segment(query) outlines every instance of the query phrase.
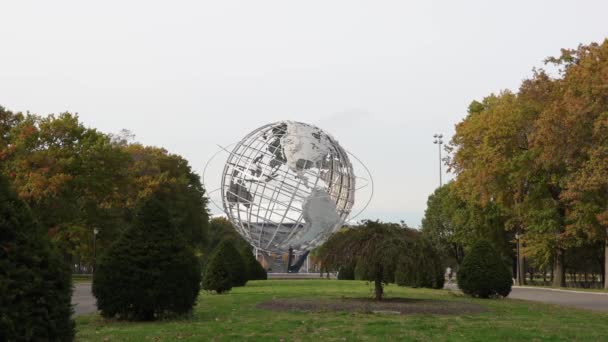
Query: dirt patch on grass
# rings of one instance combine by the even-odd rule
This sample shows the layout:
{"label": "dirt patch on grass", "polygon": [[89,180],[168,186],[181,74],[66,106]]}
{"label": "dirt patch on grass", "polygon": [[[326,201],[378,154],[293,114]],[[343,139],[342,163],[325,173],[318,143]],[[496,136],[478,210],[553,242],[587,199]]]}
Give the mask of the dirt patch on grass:
{"label": "dirt patch on grass", "polygon": [[317,298],[313,299],[303,298],[297,299],[275,299],[257,304],[257,308],[279,311],[297,311],[316,312],[339,311],[365,313],[388,314],[440,314],[445,315],[478,313],[488,311],[485,307],[476,304],[456,301],[449,301],[426,299],[387,298],[380,302],[365,298],[351,298],[333,299]]}

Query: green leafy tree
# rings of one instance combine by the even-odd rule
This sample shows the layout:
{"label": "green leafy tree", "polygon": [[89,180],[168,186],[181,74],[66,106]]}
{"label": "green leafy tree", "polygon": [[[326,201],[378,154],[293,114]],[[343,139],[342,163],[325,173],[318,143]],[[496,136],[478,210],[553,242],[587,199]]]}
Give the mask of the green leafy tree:
{"label": "green leafy tree", "polygon": [[132,320],[152,320],[172,314],[183,314],[192,310],[200,289],[201,273],[200,262],[180,232],[171,221],[167,203],[172,198],[161,191],[157,191],[142,203],[137,213],[132,227],[128,228],[111,247],[100,261],[93,279],[93,293],[97,299],[97,306],[103,316]]}
{"label": "green leafy tree", "polygon": [[427,239],[421,237],[415,240],[410,250],[405,254],[401,255],[396,266],[395,275],[395,283],[402,286],[419,287],[439,289],[443,288],[444,284],[444,264],[439,253]]}
{"label": "green leafy tree", "polygon": [[392,281],[391,276],[394,271],[396,261],[402,252],[408,248],[409,241],[415,233],[406,228],[402,228],[397,224],[383,223],[376,221],[367,221],[361,226],[356,228],[343,230],[333,234],[316,252],[322,264],[329,268],[338,269],[341,265],[356,264],[356,268],[364,269],[364,277],[374,282],[375,300],[382,300],[384,284]]}
{"label": "green leafy tree", "polygon": [[207,201],[199,178],[191,169],[186,160],[163,149],[131,143],[123,136],[108,135],[84,126],[76,114],[65,113],[43,117],[31,114],[12,113],[0,107],[0,171],[11,179],[20,198],[30,206],[34,215],[71,264],[92,264],[93,254],[91,239],[94,229],[98,229],[97,248],[99,253],[106,251],[115,236],[119,235],[133,222],[136,205],[161,187],[173,189],[168,194],[171,198],[168,205],[171,221],[182,233],[200,255],[203,251],[208,224]]}
{"label": "green leafy tree", "polygon": [[450,182],[436,190],[428,199],[424,217],[422,221],[422,234],[440,253],[445,262],[455,268],[462,263],[465,253],[471,246],[474,241],[483,238],[488,240],[498,249],[505,260],[513,258],[513,247],[510,242],[513,238],[513,234],[506,230],[505,224],[508,216],[495,204],[491,202],[484,206],[462,199],[457,191],[455,182]]}
{"label": "green leafy tree", "polygon": [[511,272],[501,258],[499,253],[494,249],[490,243],[484,240],[480,240],[474,244],[470,252],[466,255],[458,273],[457,279],[459,288],[465,293],[475,297],[486,298],[500,296],[505,297],[510,293],[512,283]]}
{"label": "green leafy tree", "polygon": [[161,148],[144,146],[140,144],[123,144],[121,148],[132,157],[127,170],[129,186],[123,194],[124,208],[133,208],[135,204],[146,198],[160,188],[170,188],[166,196],[170,197],[167,206],[171,221],[182,233],[188,242],[199,254],[204,250],[208,233],[209,221],[205,191],[200,181],[200,177],[194,173],[186,160],[178,155],[171,154]]}
{"label": "green leafy tree", "polygon": [[7,120],[10,124],[3,127],[4,132],[5,148],[0,147],[1,162],[0,170],[11,179],[20,198],[27,202],[36,218],[71,263],[92,262],[91,239],[93,228],[99,228],[102,233],[111,236],[115,233],[112,217],[119,216],[115,204],[119,193],[117,189],[126,187],[126,167],[129,159],[128,155],[112,144],[109,137],[93,129],[87,128],[79,121],[77,116],[62,112],[59,116],[13,115],[13,120]]}
{"label": "green leafy tree", "polygon": [[355,280],[355,265],[351,264],[347,265],[344,265],[339,268],[338,273],[337,279],[340,280]]}
{"label": "green leafy tree", "polygon": [[[524,255],[532,258],[540,266],[553,265],[554,285],[564,287],[566,258],[569,249],[596,245],[600,240],[605,246],[608,239],[608,223],[606,211],[608,202],[607,161],[608,122],[606,112],[608,97],[605,81],[608,70],[608,39],[600,44],[581,45],[576,49],[564,49],[559,57],[548,58],[546,62],[561,69],[561,77],[550,77],[542,70],[535,71],[533,77],[523,82],[517,93],[507,92],[486,97],[482,102],[472,102],[467,117],[457,125],[450,147],[454,151],[449,164],[457,174],[456,187],[466,200],[479,204],[496,203],[506,210],[509,216],[506,227],[520,233]],[[604,255],[604,264],[608,263],[608,254]]]}
{"label": "green leafy tree", "polygon": [[[535,140],[542,148],[539,160],[547,168],[563,170],[566,175],[559,184],[560,194],[560,201],[564,201],[565,227],[561,235],[567,238],[575,247],[598,245],[604,252],[604,270],[608,269],[608,105],[608,90],[605,85],[608,74],[608,38],[601,43],[582,45],[575,49],[563,49],[560,57],[547,59],[549,63],[562,67],[562,78],[556,81],[560,86],[560,96],[544,111],[539,123]],[[608,289],[608,278],[604,273],[604,287]]]}
{"label": "green leafy tree", "polygon": [[[454,152],[450,160],[450,165],[457,175],[455,186],[456,190],[465,201],[484,207],[491,205],[498,205],[508,217],[504,225],[508,230],[518,233],[521,238],[518,241],[533,249],[540,250],[553,256],[556,281],[563,281],[563,252],[569,243],[567,237],[563,235],[565,212],[565,204],[560,198],[562,182],[564,178],[564,169],[560,167],[550,167],[540,162],[538,157],[542,149],[534,138],[537,133],[539,119],[545,109],[559,93],[559,87],[543,71],[535,73],[533,78],[524,82],[517,94],[508,91],[486,97],[481,103],[473,102],[469,108],[469,115],[456,126],[456,132],[450,144],[450,149]],[[523,260],[520,256],[518,269],[523,271]],[[526,253],[526,249],[522,249],[521,257]],[[523,280],[523,272],[517,278]]]}
{"label": "green leafy tree", "polygon": [[209,228],[207,250],[214,250],[221,241],[230,240],[238,250],[250,249],[251,245],[238,233],[229,220],[223,217],[214,217],[209,222]]}
{"label": "green leafy tree", "polygon": [[0,341],[15,341],[19,340],[36,341],[52,340],[57,341],[71,341],[74,336],[74,323],[72,319],[71,296],[72,292],[70,271],[68,266],[52,246],[45,232],[34,220],[28,207],[9,188],[8,181],[0,175]]}

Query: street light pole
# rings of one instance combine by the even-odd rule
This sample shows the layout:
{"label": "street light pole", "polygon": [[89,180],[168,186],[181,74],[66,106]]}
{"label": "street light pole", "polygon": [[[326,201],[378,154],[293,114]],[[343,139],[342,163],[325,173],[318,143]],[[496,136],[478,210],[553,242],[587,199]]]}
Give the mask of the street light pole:
{"label": "street light pole", "polygon": [[443,145],[443,139],[442,141],[443,135],[441,134],[434,134],[434,136],[432,136],[436,139],[433,142],[433,143],[438,145],[439,155],[439,178],[440,188],[442,185],[442,166],[441,149],[442,143]]}

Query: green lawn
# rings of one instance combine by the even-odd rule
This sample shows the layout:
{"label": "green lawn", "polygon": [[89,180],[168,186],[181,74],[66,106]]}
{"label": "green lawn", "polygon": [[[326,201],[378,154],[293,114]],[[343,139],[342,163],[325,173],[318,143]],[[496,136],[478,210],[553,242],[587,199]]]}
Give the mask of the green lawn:
{"label": "green lawn", "polygon": [[75,283],[80,283],[91,282],[92,280],[92,275],[78,274],[73,274],[72,277],[72,282]]}
{"label": "green lawn", "polygon": [[104,341],[153,341],[254,340],[285,341],[370,340],[473,341],[501,340],[550,341],[560,340],[597,341],[608,339],[608,314],[604,314],[515,300],[488,300],[472,299],[443,290],[434,290],[403,288],[392,285],[388,286],[386,292],[389,297],[467,301],[485,306],[489,311],[481,313],[458,315],[385,315],[358,313],[336,312],[309,313],[305,312],[278,312],[259,309],[255,307],[257,303],[272,299],[303,297],[314,298],[368,297],[373,293],[371,288],[366,282],[326,280],[276,280],[250,282],[246,287],[235,289],[227,295],[213,295],[202,293],[192,317],[179,320],[143,323],[134,323],[106,321],[96,315],[77,317],[77,339],[81,341],[95,340]]}

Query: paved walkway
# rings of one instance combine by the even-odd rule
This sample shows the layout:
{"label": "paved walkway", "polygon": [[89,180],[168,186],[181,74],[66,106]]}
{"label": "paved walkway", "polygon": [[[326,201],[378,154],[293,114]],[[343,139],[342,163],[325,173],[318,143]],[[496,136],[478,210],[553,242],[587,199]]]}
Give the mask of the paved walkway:
{"label": "paved walkway", "polygon": [[[508,298],[540,302],[588,310],[603,312],[608,312],[608,293],[599,293],[580,291],[544,288],[524,287],[514,286]],[[460,291],[455,283],[446,284],[444,288],[456,291]]]}
{"label": "paved walkway", "polygon": [[96,301],[94,297],[91,292],[91,283],[85,282],[87,283],[75,283],[72,298],[72,304],[74,304],[74,315],[77,316],[97,312]]}
{"label": "paved walkway", "polygon": [[608,312],[608,293],[599,293],[579,291],[573,291],[541,288],[519,287],[513,287],[509,298],[535,301],[577,308],[603,312]]}

